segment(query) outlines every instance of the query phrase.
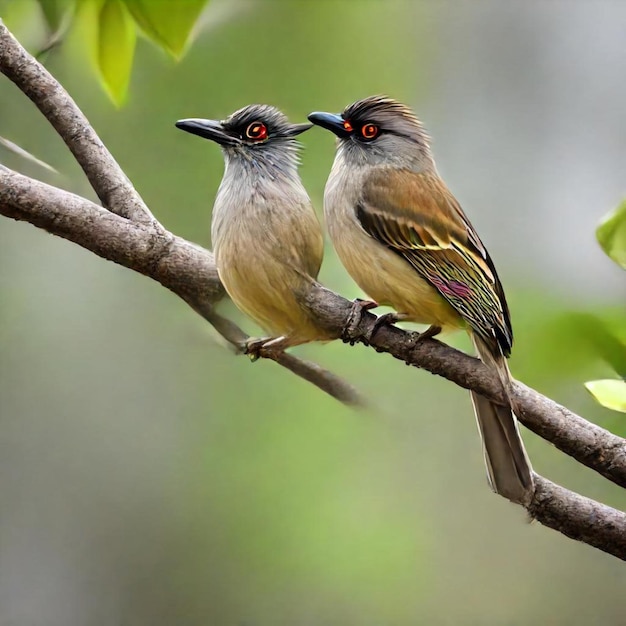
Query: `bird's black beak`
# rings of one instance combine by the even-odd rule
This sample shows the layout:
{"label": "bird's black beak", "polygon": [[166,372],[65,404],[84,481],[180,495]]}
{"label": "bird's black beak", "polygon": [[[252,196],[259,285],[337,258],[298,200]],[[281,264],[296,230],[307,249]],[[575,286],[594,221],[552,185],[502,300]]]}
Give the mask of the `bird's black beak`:
{"label": "bird's black beak", "polygon": [[285,134],[290,137],[294,137],[308,130],[313,127],[313,124],[305,123],[300,124],[292,124]]}
{"label": "bird's black beak", "polygon": [[178,128],[185,131],[213,141],[223,146],[230,146],[237,145],[241,143],[240,139],[229,134],[225,130],[221,122],[215,120],[191,118],[177,121],[175,125]]}
{"label": "bird's black beak", "polygon": [[309,121],[332,132],[340,138],[346,138],[351,134],[351,130],[346,129],[344,120],[341,115],[324,112],[314,112],[307,116]]}

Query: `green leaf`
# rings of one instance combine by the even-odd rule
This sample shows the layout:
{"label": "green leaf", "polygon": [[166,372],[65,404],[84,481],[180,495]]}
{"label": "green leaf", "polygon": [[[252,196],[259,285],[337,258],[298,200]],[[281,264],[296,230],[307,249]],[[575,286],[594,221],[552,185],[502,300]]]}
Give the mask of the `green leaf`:
{"label": "green leaf", "polygon": [[134,23],[122,1],[118,0],[106,0],[100,12],[99,19],[98,48],[98,63],[103,83],[112,101],[118,106],[122,104],[126,97],[132,66],[136,40],[136,32]]}
{"label": "green leaf", "polygon": [[599,380],[586,382],[585,385],[587,389],[601,405],[612,410],[626,413],[626,380],[608,379],[606,380]]}
{"label": "green leaf", "polygon": [[596,235],[600,244],[609,257],[619,264],[622,268],[626,269],[626,201],[623,201],[616,210],[611,213],[601,222],[596,231]]}
{"label": "green leaf", "polygon": [[577,338],[578,342],[584,342],[591,348],[593,356],[600,356],[620,377],[626,377],[626,346],[614,328],[604,319],[597,315],[589,313],[578,312],[565,314],[561,319],[562,324],[569,327],[572,339]]}
{"label": "green leaf", "polygon": [[64,20],[71,10],[73,11],[75,4],[75,0],[38,0],[43,14],[51,33],[57,33],[63,24]]}
{"label": "green leaf", "polygon": [[142,30],[151,40],[164,49],[176,59],[180,58],[185,50],[192,29],[208,0],[180,0],[176,2],[165,0],[123,0],[136,22]]}

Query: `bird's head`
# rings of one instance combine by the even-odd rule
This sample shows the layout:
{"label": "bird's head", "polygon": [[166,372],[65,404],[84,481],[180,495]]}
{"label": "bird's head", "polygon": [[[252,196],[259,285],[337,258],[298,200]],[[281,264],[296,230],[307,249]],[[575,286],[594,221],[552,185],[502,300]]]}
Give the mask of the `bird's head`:
{"label": "bird's head", "polygon": [[312,127],[312,124],[291,124],[281,111],[271,105],[253,104],[236,111],[223,121],[193,118],[176,121],[176,127],[185,131],[216,142],[221,146],[227,159],[238,158],[255,162],[267,156],[273,162],[278,159],[277,165],[281,164],[280,159],[281,155],[297,163],[297,154],[298,144],[295,137]]}
{"label": "bird's head", "polygon": [[320,112],[311,113],[308,117],[309,121],[334,133],[338,138],[338,148],[348,163],[353,162],[376,165],[383,164],[396,164],[403,167],[408,167],[423,162],[424,166],[432,165],[432,158],[429,145],[429,137],[414,113],[406,106],[386,96],[378,95],[360,100],[348,106],[339,114]]}

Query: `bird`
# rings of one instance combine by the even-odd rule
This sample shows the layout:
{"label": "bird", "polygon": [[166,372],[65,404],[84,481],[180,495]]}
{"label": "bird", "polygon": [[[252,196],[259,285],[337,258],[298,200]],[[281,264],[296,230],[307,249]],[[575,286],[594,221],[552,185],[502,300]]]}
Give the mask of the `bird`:
{"label": "bird", "polygon": [[387,96],[379,95],[365,98],[346,107],[341,114],[314,112],[307,117],[311,122],[337,135],[336,155],[324,190],[324,215],[330,238],[340,260],[355,281],[375,303],[390,306],[395,312],[378,318],[378,322],[391,323],[402,320],[430,325],[425,336],[433,336],[442,330],[465,329],[469,332],[480,359],[499,375],[510,406],[501,406],[472,391],[471,395],[482,441],[488,480],[492,490],[516,503],[528,504],[533,494],[533,472],[521,438],[510,398],[511,378],[506,359],[510,355],[513,339],[510,315],[503,288],[492,260],[472,224],[438,173],[430,146],[430,138],[419,120],[409,107]]}
{"label": "bird", "polygon": [[324,244],[321,226],[298,172],[299,160],[299,144],[296,137],[313,126],[309,123],[292,124],[279,109],[267,104],[251,104],[236,111],[222,121],[194,118],[182,119],[176,122],[177,128],[215,142],[221,147],[225,162],[225,168],[212,211],[211,235],[218,273],[227,293],[238,308],[256,322],[270,336],[247,341],[246,351],[253,359],[258,358],[261,350],[277,352],[306,342],[330,339],[303,304],[305,296],[316,282],[322,261]]}

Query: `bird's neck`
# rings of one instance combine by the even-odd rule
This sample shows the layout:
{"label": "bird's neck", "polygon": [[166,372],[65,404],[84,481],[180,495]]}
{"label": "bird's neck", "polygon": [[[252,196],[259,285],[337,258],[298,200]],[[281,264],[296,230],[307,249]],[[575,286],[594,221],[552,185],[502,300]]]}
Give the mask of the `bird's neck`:
{"label": "bird's neck", "polygon": [[249,149],[245,150],[226,151],[226,166],[225,177],[231,177],[242,180],[255,180],[261,184],[282,181],[288,182],[298,177],[298,157],[296,147],[287,144],[272,146],[266,146],[253,150]]}
{"label": "bird's neck", "polygon": [[266,150],[226,153],[225,170],[216,198],[213,214],[218,223],[223,220],[238,220],[257,210],[258,206],[268,202],[272,203],[278,198],[289,201],[306,201],[308,198],[298,174],[297,151],[290,152],[283,150]]}
{"label": "bird's neck", "polygon": [[386,149],[377,149],[371,145],[366,151],[361,146],[348,142],[343,142],[339,144],[336,156],[336,164],[338,168],[346,166],[349,170],[360,169],[368,169],[372,167],[387,167],[399,169],[405,169],[419,173],[436,173],[436,167],[430,151],[415,150],[407,151],[390,151]]}

